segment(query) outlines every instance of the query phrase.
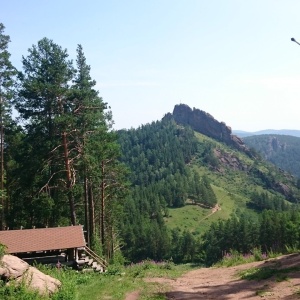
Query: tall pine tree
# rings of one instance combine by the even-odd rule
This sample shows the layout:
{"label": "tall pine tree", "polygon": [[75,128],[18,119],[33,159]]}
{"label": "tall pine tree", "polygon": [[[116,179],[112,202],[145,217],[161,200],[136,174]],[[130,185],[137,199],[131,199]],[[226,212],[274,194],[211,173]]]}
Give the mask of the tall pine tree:
{"label": "tall pine tree", "polygon": [[23,58],[23,66],[24,72],[20,75],[21,87],[16,104],[16,107],[25,122],[25,127],[29,138],[39,141],[39,145],[34,145],[33,154],[40,159],[36,167],[36,172],[35,176],[39,176],[37,187],[32,196],[35,197],[39,194],[42,193],[53,199],[61,196],[59,190],[64,189],[69,205],[70,223],[76,225],[76,218],[73,193],[72,189],[75,183],[75,173],[72,164],[72,150],[69,141],[69,136],[72,129],[70,125],[71,113],[74,106],[69,96],[70,88],[69,84],[73,77],[74,71],[72,63],[68,58],[67,50],[63,49],[51,40],[44,38],[38,42],[37,46],[33,45],[29,50],[29,55]]}
{"label": "tall pine tree", "polygon": [[7,204],[5,200],[7,199],[5,184],[5,171],[4,144],[5,129],[8,125],[12,123],[11,118],[11,110],[10,101],[12,97],[13,93],[14,77],[16,74],[16,70],[10,61],[10,54],[8,51],[8,45],[10,41],[10,37],[4,34],[4,25],[0,22],[0,190],[1,206],[1,210],[0,231],[4,228],[6,224],[5,215],[5,211],[7,208]]}

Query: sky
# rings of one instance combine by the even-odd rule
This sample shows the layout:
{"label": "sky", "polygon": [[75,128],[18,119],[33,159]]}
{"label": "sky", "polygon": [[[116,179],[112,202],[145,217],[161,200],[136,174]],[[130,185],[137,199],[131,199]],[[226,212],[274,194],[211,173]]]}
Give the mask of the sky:
{"label": "sky", "polygon": [[12,38],[8,49],[11,54],[11,61],[17,69],[22,70],[22,56],[26,57],[29,49],[44,37],[51,39],[60,46],[67,49],[71,59],[76,60],[76,49],[78,44],[82,45],[88,63],[91,67],[91,77],[96,80],[99,93],[111,108],[115,124],[114,129],[132,128],[161,119],[167,112],[172,112],[175,105],[183,103],[207,112],[219,121],[224,122],[234,130],[255,131],[266,129],[300,129],[300,46],[290,41],[292,37],[300,41],[300,0],[294,0],[143,0],[47,0],[0,0],[0,21],[6,27],[4,32]]}

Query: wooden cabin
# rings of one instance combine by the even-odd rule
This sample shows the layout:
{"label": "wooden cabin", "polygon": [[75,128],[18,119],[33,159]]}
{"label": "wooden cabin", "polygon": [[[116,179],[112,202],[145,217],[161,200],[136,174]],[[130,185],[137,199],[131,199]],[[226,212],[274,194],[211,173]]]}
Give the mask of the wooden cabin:
{"label": "wooden cabin", "polygon": [[79,260],[80,253],[85,250],[86,244],[82,225],[73,226],[50,228],[27,229],[15,230],[10,230],[0,231],[0,243],[6,246],[8,254],[11,254],[19,257],[29,263],[35,261],[39,263],[59,263],[73,265],[71,264]]}
{"label": "wooden cabin", "polygon": [[102,272],[106,270],[108,264],[107,264],[106,260],[100,257],[86,246],[82,225],[78,225],[74,226],[47,228],[11,230],[0,231],[0,243],[7,247],[7,253],[17,256],[31,264],[35,262],[37,263],[57,265],[66,265],[74,267],[81,270],[86,266],[91,267],[92,270]]}

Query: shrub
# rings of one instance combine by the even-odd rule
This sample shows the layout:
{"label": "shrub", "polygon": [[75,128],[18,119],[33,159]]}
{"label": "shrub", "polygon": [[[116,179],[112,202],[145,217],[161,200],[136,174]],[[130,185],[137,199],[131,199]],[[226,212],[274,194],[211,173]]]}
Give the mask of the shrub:
{"label": "shrub", "polygon": [[0,243],[0,260],[7,252],[7,247],[4,245]]}
{"label": "shrub", "polygon": [[268,258],[268,256],[266,253],[262,253],[260,249],[261,248],[255,248],[250,252],[252,253],[242,254],[235,250],[229,251],[231,252],[226,252],[223,257],[222,260],[215,264],[215,266],[223,267],[222,266],[228,267],[237,265],[256,261],[260,261]]}

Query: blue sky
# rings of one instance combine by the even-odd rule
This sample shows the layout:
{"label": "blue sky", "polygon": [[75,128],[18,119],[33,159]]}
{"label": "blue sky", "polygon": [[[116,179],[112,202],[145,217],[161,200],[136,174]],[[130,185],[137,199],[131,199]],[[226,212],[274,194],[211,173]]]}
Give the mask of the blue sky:
{"label": "blue sky", "polygon": [[92,77],[97,81],[97,88],[103,98],[112,108],[116,129],[136,127],[154,120],[160,120],[165,113],[173,111],[174,105],[181,103],[204,110],[220,121],[224,122],[235,130],[255,131],[265,129],[300,129],[300,46],[290,41],[291,37],[300,39],[300,0],[150,0],[126,0],[88,0],[84,1],[72,0],[0,0],[0,21],[6,26],[5,33],[11,36],[9,48],[13,64],[21,70],[21,56],[27,56],[30,47],[44,37],[49,38],[64,48],[68,49],[69,57],[75,60],[77,43],[82,45],[88,62],[91,66]]}

